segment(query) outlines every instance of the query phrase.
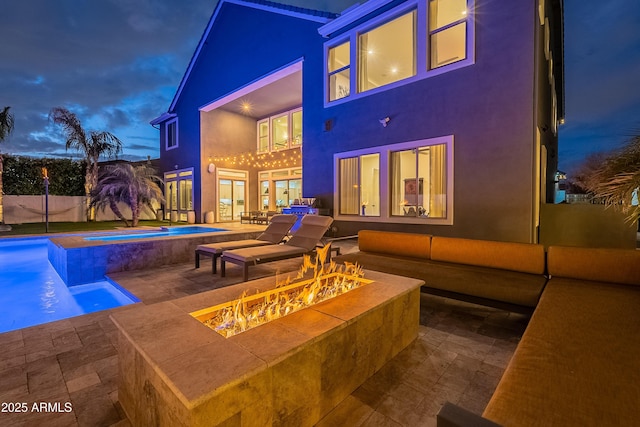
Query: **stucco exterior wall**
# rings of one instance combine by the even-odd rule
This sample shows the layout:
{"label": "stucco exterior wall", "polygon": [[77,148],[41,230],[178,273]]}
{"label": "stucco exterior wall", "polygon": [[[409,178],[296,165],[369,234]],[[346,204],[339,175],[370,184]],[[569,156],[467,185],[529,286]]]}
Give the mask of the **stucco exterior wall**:
{"label": "stucco exterior wall", "polygon": [[[204,43],[186,83],[176,102],[174,112],[179,116],[179,148],[165,151],[163,129],[161,124],[161,173],[174,169],[176,164],[180,169],[194,166],[194,188],[200,182],[210,189],[211,174],[207,174],[208,156],[219,156],[255,150],[256,138],[250,148],[236,145],[229,139],[229,145],[216,145],[211,142],[200,143],[202,134],[200,107],[219,99],[270,73],[296,61],[313,55],[322,56],[322,37],[316,32],[321,23],[224,2],[220,7],[215,21]],[[210,210],[209,192],[207,187],[194,193],[194,208],[198,218],[202,218],[205,212]],[[250,205],[257,206],[257,192],[250,192]],[[248,137],[249,130],[243,126],[239,129],[242,134]],[[256,186],[257,175],[248,184]],[[204,152],[209,148],[215,148],[210,152]]]}
{"label": "stucco exterior wall", "polygon": [[[200,191],[202,221],[206,212],[216,210],[217,191],[216,174],[208,170],[209,160],[226,153],[233,154],[254,151],[256,147],[257,135],[256,120],[249,117],[221,110],[200,113],[201,140],[200,147],[201,156],[199,165],[202,176]],[[249,191],[248,210],[253,210],[252,206],[257,206],[257,192]],[[250,173],[250,182],[246,183],[252,188],[256,188],[257,177],[251,180],[255,173]],[[226,167],[246,170],[251,170],[251,168],[228,166]],[[217,162],[217,166],[224,166],[224,163]]]}
{"label": "stucco exterior wall", "polygon": [[[333,153],[447,135],[454,135],[454,225],[399,225],[370,222],[338,222],[339,234],[352,234],[361,229],[396,229],[448,236],[523,242],[532,241],[534,233],[532,219],[534,209],[533,190],[535,136],[534,61],[536,2],[493,2],[477,1],[475,28],[475,64],[473,65],[338,105],[323,108],[322,76],[314,71],[305,72],[305,143],[303,161],[304,197],[320,197],[324,205],[333,208],[333,179],[327,179],[327,169],[333,170]],[[377,120],[388,115],[392,119],[385,129]],[[325,120],[333,120],[333,128],[326,133],[322,126]]]}

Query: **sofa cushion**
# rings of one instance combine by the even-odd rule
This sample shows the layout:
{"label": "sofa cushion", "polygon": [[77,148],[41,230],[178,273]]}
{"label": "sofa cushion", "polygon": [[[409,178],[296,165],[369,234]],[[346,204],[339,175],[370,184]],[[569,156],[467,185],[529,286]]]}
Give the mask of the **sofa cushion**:
{"label": "sofa cushion", "polygon": [[533,244],[465,239],[434,236],[431,242],[431,260],[479,266],[533,274],[545,274],[545,253],[543,245]]}
{"label": "sofa cushion", "polygon": [[639,287],[557,278],[551,278],[545,290],[516,351],[486,409],[483,416],[504,426],[566,426],[637,425],[640,415],[640,366],[638,360],[640,349],[638,334],[640,330],[640,291]]}
{"label": "sofa cushion", "polygon": [[409,258],[361,252],[357,252],[333,258],[337,262],[356,262],[366,269],[415,278],[424,280],[427,287],[528,307],[535,307],[544,288],[547,279],[542,275],[536,275],[497,269]]}
{"label": "sofa cushion", "polygon": [[431,235],[422,234],[378,231],[369,230],[361,230],[358,234],[358,243],[360,251],[404,257],[409,257],[425,259],[429,259],[431,250]]}
{"label": "sofa cushion", "polygon": [[451,292],[499,301],[527,307],[536,307],[543,290],[547,281],[546,277],[541,274],[531,274],[514,271],[468,265],[429,261],[425,265],[422,279],[425,280],[425,286]]}
{"label": "sofa cushion", "polygon": [[551,246],[548,250],[548,271],[551,276],[624,284],[633,285],[640,285],[640,251],[624,249],[590,248]]}

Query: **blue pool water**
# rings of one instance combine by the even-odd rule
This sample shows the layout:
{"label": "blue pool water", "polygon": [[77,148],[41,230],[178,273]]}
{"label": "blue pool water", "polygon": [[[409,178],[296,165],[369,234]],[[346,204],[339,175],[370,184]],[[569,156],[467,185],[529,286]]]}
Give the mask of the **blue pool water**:
{"label": "blue pool water", "polygon": [[102,281],[90,284],[67,287],[48,260],[47,248],[48,238],[25,238],[17,239],[0,239],[0,333],[54,321],[138,302],[137,298],[110,281]]}
{"label": "blue pool water", "polygon": [[227,230],[218,228],[197,226],[184,226],[182,227],[162,227],[160,231],[154,231],[130,233],[114,234],[99,236],[95,236],[85,237],[85,240],[92,241],[112,241],[162,237],[194,234],[227,231]]}

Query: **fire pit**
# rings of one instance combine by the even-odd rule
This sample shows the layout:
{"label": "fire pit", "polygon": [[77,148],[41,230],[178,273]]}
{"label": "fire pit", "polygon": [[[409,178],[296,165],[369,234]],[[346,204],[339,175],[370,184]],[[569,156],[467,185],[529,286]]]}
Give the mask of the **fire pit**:
{"label": "fire pit", "polygon": [[334,263],[325,264],[327,255],[331,246],[329,244],[319,251],[314,263],[309,256],[305,254],[303,264],[296,278],[301,280],[311,270],[310,279],[292,282],[277,283],[275,289],[249,296],[245,291],[238,299],[191,313],[191,315],[224,337],[229,337],[313,305],[336,297],[371,282],[363,278],[364,273],[360,265],[348,263],[344,266],[339,266]]}
{"label": "fire pit", "polygon": [[[261,301],[272,299],[281,292],[303,295],[307,283],[290,282],[274,288],[273,278],[262,279],[149,306],[139,306],[113,314],[112,318],[119,330],[119,357],[120,369],[119,400],[133,425],[199,426],[230,425],[283,425],[302,426],[315,424],[387,362],[416,338],[419,324],[419,289],[423,281],[374,272],[366,272],[366,281],[361,278],[360,286],[338,296],[229,336],[214,332],[202,322],[216,316],[225,307],[246,303],[250,313],[251,304],[246,295],[256,296]],[[329,272],[339,277],[347,270]],[[244,303],[237,296],[246,292]]]}

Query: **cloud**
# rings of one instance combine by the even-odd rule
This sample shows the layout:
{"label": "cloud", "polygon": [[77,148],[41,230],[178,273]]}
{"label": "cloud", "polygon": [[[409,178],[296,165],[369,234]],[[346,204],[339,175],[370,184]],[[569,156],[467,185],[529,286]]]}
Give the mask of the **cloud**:
{"label": "cloud", "polygon": [[[78,114],[85,128],[111,131],[124,141],[126,152],[146,158],[147,154],[158,156],[158,133],[147,122],[167,109],[215,4],[209,0],[186,0],[179,3],[166,0],[108,0],[97,2],[87,2],[79,0],[31,0],[24,2],[7,2],[0,17],[0,55],[0,106],[10,105],[16,121],[14,134],[0,146],[3,152],[27,154],[34,156],[70,156],[64,149],[64,140],[46,118],[53,106],[66,106]],[[139,142],[130,145],[127,138],[135,138]]]}

